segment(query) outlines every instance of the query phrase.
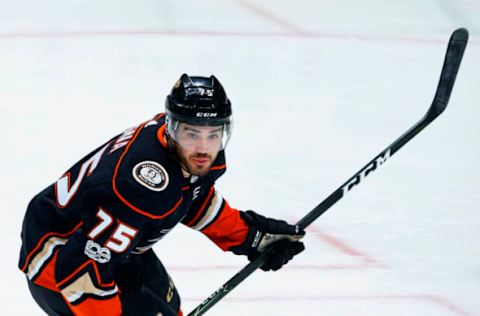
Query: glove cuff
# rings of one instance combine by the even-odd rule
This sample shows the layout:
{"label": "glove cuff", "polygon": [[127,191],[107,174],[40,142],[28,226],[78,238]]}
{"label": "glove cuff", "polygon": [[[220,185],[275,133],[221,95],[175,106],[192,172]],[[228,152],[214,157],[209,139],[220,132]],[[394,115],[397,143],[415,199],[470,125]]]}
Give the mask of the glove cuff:
{"label": "glove cuff", "polygon": [[249,256],[249,255],[258,253],[257,248],[258,245],[262,239],[264,234],[260,231],[254,227],[250,226],[247,236],[244,242],[240,245],[232,247],[229,250],[238,255],[245,255]]}

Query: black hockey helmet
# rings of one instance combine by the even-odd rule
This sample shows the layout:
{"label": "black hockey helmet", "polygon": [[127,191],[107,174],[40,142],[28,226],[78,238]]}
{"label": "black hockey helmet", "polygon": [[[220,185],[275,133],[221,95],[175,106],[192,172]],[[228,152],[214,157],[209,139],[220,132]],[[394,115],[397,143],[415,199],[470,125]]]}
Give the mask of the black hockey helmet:
{"label": "black hockey helmet", "polygon": [[200,126],[223,126],[223,133],[221,149],[224,149],[231,133],[231,118],[232,114],[231,103],[227,96],[223,87],[215,76],[206,77],[196,76],[191,76],[183,74],[175,84],[170,93],[166,98],[165,107],[167,115],[167,132],[172,139],[176,139],[176,132],[179,124],[183,123]]}
{"label": "black hockey helmet", "polygon": [[223,87],[215,76],[206,77],[190,76],[184,73],[175,84],[171,92],[166,99],[166,111],[168,116],[172,119],[181,122],[186,122],[193,125],[222,125],[229,122],[232,114],[231,103],[227,97]]}

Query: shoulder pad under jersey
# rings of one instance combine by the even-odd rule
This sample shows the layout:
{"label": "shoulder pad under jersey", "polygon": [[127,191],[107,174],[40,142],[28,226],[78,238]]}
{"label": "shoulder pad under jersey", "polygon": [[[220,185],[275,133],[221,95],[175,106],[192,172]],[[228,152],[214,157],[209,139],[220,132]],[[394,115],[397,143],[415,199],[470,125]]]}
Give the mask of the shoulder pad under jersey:
{"label": "shoulder pad under jersey", "polygon": [[131,209],[141,214],[154,219],[160,219],[166,217],[176,210],[182,201],[182,193],[181,189],[182,181],[182,176],[180,168],[177,164],[168,154],[165,148],[163,148],[157,138],[157,128],[145,128],[141,127],[134,137],[126,147],[120,157],[115,168],[112,184],[115,195],[125,204]]}

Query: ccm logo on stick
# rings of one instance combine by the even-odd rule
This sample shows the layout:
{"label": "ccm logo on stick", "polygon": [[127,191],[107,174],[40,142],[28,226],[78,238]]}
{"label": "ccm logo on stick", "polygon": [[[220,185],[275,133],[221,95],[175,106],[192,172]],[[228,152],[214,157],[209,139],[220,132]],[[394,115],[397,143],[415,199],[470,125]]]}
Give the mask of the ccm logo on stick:
{"label": "ccm logo on stick", "polygon": [[363,169],[355,176],[342,188],[343,192],[344,195],[357,185],[366,177],[372,172],[376,170],[379,166],[386,162],[390,157],[390,147],[383,155],[381,154],[373,161],[369,164]]}
{"label": "ccm logo on stick", "polygon": [[217,113],[202,113],[200,112],[195,114],[197,115],[195,116],[205,118],[213,117],[217,117]]}

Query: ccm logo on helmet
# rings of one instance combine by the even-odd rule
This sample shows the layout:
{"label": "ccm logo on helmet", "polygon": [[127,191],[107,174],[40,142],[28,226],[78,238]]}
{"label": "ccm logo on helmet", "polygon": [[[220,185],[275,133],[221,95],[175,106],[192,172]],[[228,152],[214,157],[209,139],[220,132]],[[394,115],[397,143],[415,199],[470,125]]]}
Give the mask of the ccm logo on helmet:
{"label": "ccm logo on helmet", "polygon": [[219,113],[205,113],[199,112],[195,114],[197,115],[195,116],[205,118],[217,117],[217,114]]}

